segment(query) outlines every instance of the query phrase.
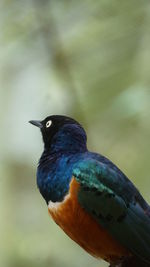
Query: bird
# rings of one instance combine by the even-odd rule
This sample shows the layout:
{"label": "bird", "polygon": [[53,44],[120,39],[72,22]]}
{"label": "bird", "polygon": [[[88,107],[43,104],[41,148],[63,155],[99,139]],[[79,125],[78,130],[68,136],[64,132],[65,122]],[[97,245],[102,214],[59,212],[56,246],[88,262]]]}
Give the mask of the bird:
{"label": "bird", "polygon": [[150,207],[134,184],[128,178],[114,163],[104,156],[94,152],[90,152],[87,147],[87,135],[82,125],[74,119],[63,115],[51,115],[42,120],[32,120],[28,122],[40,128],[44,144],[44,149],[39,161],[37,169],[37,186],[48,207],[48,211],[51,217],[62,230],[73,240],[80,245],[83,249],[96,258],[105,260],[112,267],[146,267],[150,266]]}

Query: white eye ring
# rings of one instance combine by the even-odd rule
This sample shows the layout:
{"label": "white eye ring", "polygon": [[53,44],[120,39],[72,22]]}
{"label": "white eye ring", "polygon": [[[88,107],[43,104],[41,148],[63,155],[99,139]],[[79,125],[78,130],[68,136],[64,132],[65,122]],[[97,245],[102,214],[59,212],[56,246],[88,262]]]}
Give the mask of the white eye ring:
{"label": "white eye ring", "polygon": [[51,126],[52,122],[50,119],[48,122],[47,120],[46,127],[47,128],[49,128]]}

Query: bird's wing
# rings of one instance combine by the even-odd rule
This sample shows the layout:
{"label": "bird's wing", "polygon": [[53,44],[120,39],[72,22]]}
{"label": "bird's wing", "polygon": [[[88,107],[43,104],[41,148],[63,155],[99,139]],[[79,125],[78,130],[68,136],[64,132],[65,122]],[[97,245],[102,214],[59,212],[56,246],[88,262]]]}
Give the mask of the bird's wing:
{"label": "bird's wing", "polygon": [[[128,179],[122,180],[120,184],[118,179],[117,172],[108,165],[93,159],[87,159],[82,161],[74,166],[73,173],[74,177],[80,184],[80,189],[78,195],[78,199],[83,208],[95,218],[104,228],[108,230],[110,234],[124,246],[129,249],[132,253],[136,255],[145,261],[150,263],[150,217],[148,216],[140,203],[133,198],[129,199],[127,196],[128,193],[127,186]],[[130,187],[133,187],[133,194],[137,193],[137,199],[139,198],[140,194],[133,185],[131,182]]]}

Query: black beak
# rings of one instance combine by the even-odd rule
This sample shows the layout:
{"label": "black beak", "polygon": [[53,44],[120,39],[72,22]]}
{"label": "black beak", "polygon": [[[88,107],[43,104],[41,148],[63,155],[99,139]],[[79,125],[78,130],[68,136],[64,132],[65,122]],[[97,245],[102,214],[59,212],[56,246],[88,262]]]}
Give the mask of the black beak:
{"label": "black beak", "polygon": [[42,121],[35,120],[31,120],[28,122],[40,128],[44,127],[43,126],[41,122]]}

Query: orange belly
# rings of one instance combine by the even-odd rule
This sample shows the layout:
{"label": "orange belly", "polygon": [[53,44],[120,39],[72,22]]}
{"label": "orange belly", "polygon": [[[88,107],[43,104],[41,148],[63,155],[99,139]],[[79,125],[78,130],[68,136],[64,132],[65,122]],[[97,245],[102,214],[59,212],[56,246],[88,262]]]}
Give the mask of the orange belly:
{"label": "orange belly", "polygon": [[70,189],[69,194],[61,204],[55,206],[49,205],[48,209],[50,214],[56,223],[63,229],[66,234],[83,248],[89,253],[94,256],[105,260],[109,262],[117,262],[121,257],[129,255],[129,252],[116,241],[101,225],[97,223],[95,219],[84,210],[79,204],[77,199],[77,195],[79,187],[79,185],[73,177],[70,185]]}

